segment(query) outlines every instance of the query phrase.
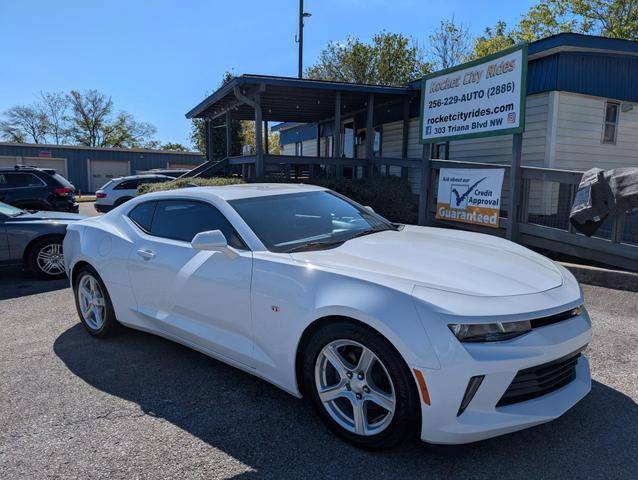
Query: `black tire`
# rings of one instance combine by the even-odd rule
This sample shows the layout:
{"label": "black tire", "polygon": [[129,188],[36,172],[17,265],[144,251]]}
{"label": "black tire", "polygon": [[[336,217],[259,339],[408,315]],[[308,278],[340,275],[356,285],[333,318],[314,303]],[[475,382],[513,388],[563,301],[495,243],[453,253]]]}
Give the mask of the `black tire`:
{"label": "black tire", "polygon": [[[26,265],[28,270],[35,275],[41,278],[48,279],[57,279],[65,276],[63,253],[62,247],[63,237],[59,236],[50,236],[38,240],[30,246],[26,258]],[[49,266],[49,270],[45,261],[38,258],[42,255],[46,255],[50,254],[52,263]]]}
{"label": "black tire", "polygon": [[119,206],[125,203],[133,198],[134,197],[122,197],[115,201],[114,206],[114,208]]}
{"label": "black tire", "polygon": [[[73,275],[73,287],[76,309],[81,322],[84,326],[88,333],[95,337],[102,338],[114,333],[119,328],[119,323],[116,318],[112,303],[109,294],[103,281],[94,269],[88,265],[80,267]],[[87,276],[91,276],[96,281],[104,300],[104,312],[102,324],[97,328],[89,324],[83,316],[80,304],[79,291],[80,282]]]}
{"label": "black tire", "polygon": [[[340,321],[321,327],[312,337],[304,350],[302,360],[302,377],[304,391],[322,419],[335,434],[353,445],[366,450],[382,450],[391,448],[420,431],[420,402],[414,381],[407,366],[400,355],[387,339],[373,330],[354,322]],[[389,424],[380,433],[372,435],[360,435],[348,430],[335,421],[324,405],[319,396],[315,380],[315,366],[322,349],[331,342],[341,339],[355,341],[373,352],[385,367],[394,386],[395,402],[394,414]]]}

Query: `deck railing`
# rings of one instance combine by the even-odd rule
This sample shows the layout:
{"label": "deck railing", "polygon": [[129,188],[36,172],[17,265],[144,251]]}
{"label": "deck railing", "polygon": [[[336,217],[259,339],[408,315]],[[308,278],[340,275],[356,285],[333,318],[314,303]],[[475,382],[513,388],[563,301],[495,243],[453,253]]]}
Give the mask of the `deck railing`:
{"label": "deck railing", "polygon": [[[609,217],[594,236],[590,237],[577,233],[569,223],[569,213],[583,172],[533,167],[521,167],[520,191],[513,197],[517,199],[517,235],[514,240],[529,246],[632,270],[638,271],[638,211]],[[506,164],[469,162],[450,160],[431,160],[429,180],[426,223],[436,225],[463,229],[504,236],[507,230],[509,211],[510,166]],[[498,229],[435,219],[435,210],[439,172],[440,168],[503,168],[505,172],[501,198],[501,210]],[[421,171],[422,159],[382,157],[362,158],[347,158],[277,155],[263,155],[266,176],[283,176],[287,178],[311,177],[324,174],[328,170],[318,171],[315,166],[324,166],[338,176],[338,170],[349,167],[362,169],[368,175],[378,171],[381,166],[400,167],[403,175],[414,169]],[[242,174],[247,178],[254,178],[255,154],[228,158],[208,167],[218,170],[234,166],[242,166]],[[424,178],[421,174],[410,178]]]}

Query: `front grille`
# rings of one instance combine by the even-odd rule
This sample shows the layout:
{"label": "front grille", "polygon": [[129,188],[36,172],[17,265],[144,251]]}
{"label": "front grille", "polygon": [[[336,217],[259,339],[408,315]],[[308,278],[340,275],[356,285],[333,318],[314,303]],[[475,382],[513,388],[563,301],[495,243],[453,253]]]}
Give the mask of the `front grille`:
{"label": "front grille", "polygon": [[538,328],[566,320],[572,318],[577,315],[574,308],[570,310],[553,315],[536,319],[530,320],[530,324],[533,329]]}
{"label": "front grille", "polygon": [[580,350],[569,355],[547,363],[519,371],[499,401],[497,407],[508,405],[525,401],[545,395],[558,389],[566,385],[575,379],[576,375],[576,365],[581,355]]}

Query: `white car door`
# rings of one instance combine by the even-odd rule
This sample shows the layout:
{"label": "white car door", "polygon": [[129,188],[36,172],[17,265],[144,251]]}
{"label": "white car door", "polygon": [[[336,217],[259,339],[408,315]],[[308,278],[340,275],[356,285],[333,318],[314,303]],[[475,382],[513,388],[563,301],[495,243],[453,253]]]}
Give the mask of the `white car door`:
{"label": "white car door", "polygon": [[[172,199],[145,202],[138,205],[129,213],[129,217],[139,228],[129,260],[129,274],[139,312],[152,322],[158,330],[246,365],[253,365],[252,358],[253,347],[250,302],[252,255],[233,227],[216,207],[203,201],[188,199]],[[232,259],[220,252],[200,251],[192,248],[190,242],[198,232],[221,229],[230,245],[237,249],[239,255]],[[149,211],[153,215],[149,224]]]}

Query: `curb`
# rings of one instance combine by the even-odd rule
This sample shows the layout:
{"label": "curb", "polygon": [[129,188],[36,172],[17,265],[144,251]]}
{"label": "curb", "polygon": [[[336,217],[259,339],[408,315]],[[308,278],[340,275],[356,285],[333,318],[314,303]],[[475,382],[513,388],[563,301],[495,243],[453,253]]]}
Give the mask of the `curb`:
{"label": "curb", "polygon": [[559,262],[571,272],[580,283],[614,289],[627,291],[638,292],[638,273],[617,270],[613,270],[597,267],[563,262]]}

